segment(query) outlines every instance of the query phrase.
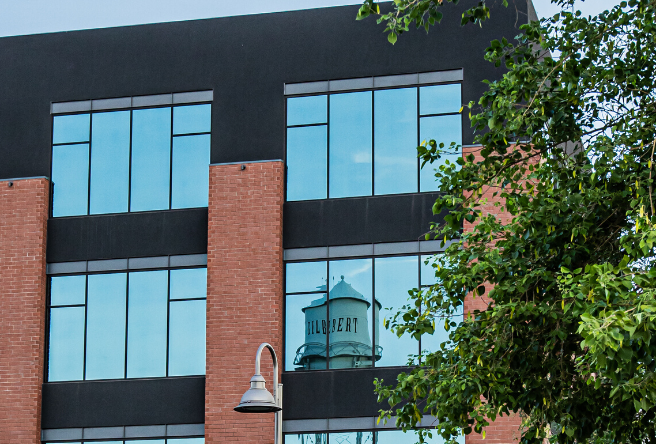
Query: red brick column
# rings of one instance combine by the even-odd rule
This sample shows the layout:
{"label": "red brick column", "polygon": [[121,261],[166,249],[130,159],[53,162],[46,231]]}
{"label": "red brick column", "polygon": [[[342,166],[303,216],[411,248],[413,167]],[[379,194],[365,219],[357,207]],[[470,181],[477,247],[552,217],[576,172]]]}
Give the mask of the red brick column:
{"label": "red brick column", "polygon": [[44,368],[46,267],[45,255],[49,197],[49,181],[45,179],[26,179],[12,181],[0,181],[0,443],[25,444],[36,444],[40,442],[41,408],[41,396]]}
{"label": "red brick column", "polygon": [[[232,410],[239,402],[254,372],[255,352],[261,342],[269,342],[275,349],[282,365],[282,268],[283,264],[282,219],[284,164],[280,161],[242,164],[216,165],[210,166],[208,256],[206,400],[205,434],[207,444],[248,443],[272,443],[274,438],[274,414],[239,414]],[[262,372],[267,381],[267,387],[271,392],[273,384],[271,358],[265,350],[262,361]]]}
{"label": "red brick column", "polygon": [[[513,444],[519,442],[520,435],[519,431],[521,424],[521,418],[518,416],[509,417],[505,416],[496,419],[490,426],[485,429],[486,435],[484,440],[481,434],[472,433],[466,437],[466,444]],[[511,218],[510,214],[502,212],[499,207],[493,205],[500,200],[499,196],[492,196],[496,189],[490,189],[485,191],[482,197],[487,199],[487,204],[482,207],[483,216],[493,214],[504,223],[509,223]],[[493,287],[491,284],[485,284],[486,290],[485,295],[474,298],[471,294],[465,299],[464,308],[465,315],[475,310],[485,310],[491,301],[487,296]],[[476,162],[483,159],[480,154],[481,146],[476,147],[467,147],[463,148],[463,156],[470,154],[474,154]],[[463,227],[463,232],[472,232],[475,225],[465,221]]]}

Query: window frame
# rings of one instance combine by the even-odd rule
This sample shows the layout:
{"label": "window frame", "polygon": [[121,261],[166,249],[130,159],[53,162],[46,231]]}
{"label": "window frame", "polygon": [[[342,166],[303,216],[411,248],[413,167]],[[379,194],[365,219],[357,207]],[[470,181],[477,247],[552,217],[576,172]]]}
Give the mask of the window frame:
{"label": "window frame", "polygon": [[[372,366],[359,368],[375,369],[390,368],[405,368],[407,365],[400,365],[382,366],[376,365],[375,355],[377,346],[381,345],[377,343],[374,306],[378,300],[376,296],[376,259],[413,257],[417,259],[417,287],[412,288],[426,289],[432,284],[422,284],[422,269],[425,261],[434,256],[443,254],[443,251],[434,251],[430,252],[418,251],[417,252],[405,253],[376,254],[345,256],[285,260],[283,270],[283,318],[282,322],[283,338],[282,368],[284,373],[302,373],[318,371],[345,371],[358,369],[357,367],[345,369],[330,368],[330,357],[326,358],[326,368],[310,370],[286,369],[287,351],[287,296],[309,295],[323,293],[318,291],[287,292],[287,264],[325,262],[327,277],[330,273],[330,262],[363,259],[370,259],[372,268],[371,274],[372,288],[371,302],[372,308],[369,330],[372,346]],[[330,289],[326,288],[325,292],[327,304],[326,313],[326,319],[330,319],[329,298]],[[417,342],[417,353],[421,355],[422,347],[421,337]],[[330,335],[326,333],[326,351],[330,345]],[[456,318],[464,314],[457,313],[452,316]]]}
{"label": "window frame", "polygon": [[[88,272],[59,273],[47,276],[46,286],[45,352],[44,367],[44,383],[120,380],[154,379],[201,376],[205,376],[206,368],[202,374],[194,375],[185,375],[169,376],[169,369],[171,313],[171,302],[198,301],[207,301],[207,290],[204,298],[193,298],[171,299],[171,270],[207,269],[207,265],[184,265],[177,266],[114,270],[108,270]],[[130,273],[150,272],[151,271],[167,271],[167,300],[165,376],[128,377],[128,354],[129,298]],[[117,378],[87,379],[87,347],[88,303],[89,287],[88,276],[109,274],[126,274],[125,303],[125,333],[124,337],[125,347],[123,361],[123,377]],[[82,379],[49,381],[51,333],[50,335],[52,308],[84,307],[84,328],[82,366]],[[85,276],[85,295],[84,304],[72,304],[52,305],[51,296],[51,282],[54,277]],[[206,350],[206,339],[203,344]]]}
{"label": "window frame", "polygon": [[[421,114],[421,88],[426,87],[448,85],[460,85],[460,101],[462,106],[464,80],[446,80],[427,83],[413,83],[388,86],[374,86],[362,88],[356,88],[345,90],[330,90],[302,93],[290,93],[284,95],[284,112],[285,120],[284,143],[285,167],[285,202],[301,202],[337,199],[404,195],[435,192],[433,191],[422,191],[421,178],[422,174],[421,159],[417,158],[416,162],[417,168],[417,186],[416,191],[384,194],[376,194],[375,185],[375,142],[375,92],[380,91],[412,88],[416,89],[416,147],[421,143],[421,122],[422,118],[460,115],[463,120],[462,107],[458,112]],[[338,197],[330,197],[330,96],[359,92],[371,92],[371,134],[372,138],[371,145],[371,193],[363,195]],[[288,132],[290,128],[298,128],[319,127],[325,126],[327,135],[326,140],[326,197],[308,199],[288,200],[288,183],[289,177],[287,166],[288,154]],[[287,125],[288,99],[316,96],[326,96],[327,105],[326,110],[326,122],[305,124]],[[463,125],[461,126],[461,142],[462,138]]]}
{"label": "window frame", "polygon": [[[207,135],[210,139],[210,158],[207,165],[211,165],[212,134],[213,130],[212,123],[215,106],[213,100],[194,101],[143,106],[115,107],[104,109],[93,109],[78,111],[70,111],[51,113],[50,118],[50,174],[51,184],[49,217],[54,218],[97,216],[113,214],[142,213],[156,211],[168,211],[176,209],[197,208],[206,208],[204,207],[193,207],[173,208],[172,204],[173,194],[173,143],[176,138],[194,136]],[[162,109],[169,108],[171,116],[169,136],[169,175],[168,208],[155,210],[141,210],[131,211],[132,185],[133,139],[133,112],[141,110]],[[127,211],[115,213],[91,213],[91,189],[92,139],[93,114],[128,111],[130,115],[128,168],[127,199]],[[54,216],[54,200],[55,184],[52,180],[53,174],[53,153],[54,147],[69,145],[88,145],[87,195],[86,214]],[[210,105],[210,130],[206,132],[199,132],[179,134],[174,133],[174,108],[179,107],[194,106],[196,105]],[[89,115],[89,132],[88,141],[81,142],[54,143],[54,124],[55,118],[63,116],[85,115]]]}

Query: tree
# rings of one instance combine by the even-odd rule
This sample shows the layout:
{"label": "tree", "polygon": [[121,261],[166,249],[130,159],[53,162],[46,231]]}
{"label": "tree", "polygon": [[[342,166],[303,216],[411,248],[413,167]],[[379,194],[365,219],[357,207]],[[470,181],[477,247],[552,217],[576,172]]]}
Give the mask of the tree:
{"label": "tree", "polygon": [[[548,438],[551,442],[566,443],[600,440],[618,443],[655,442],[656,390],[656,307],[654,154],[656,139],[656,0],[628,0],[596,16],[585,17],[572,11],[574,0],[551,0],[563,9],[554,17],[523,25],[516,41],[492,41],[485,59],[508,70],[501,80],[493,82],[478,102],[468,106],[479,149],[468,152],[454,164],[447,161],[436,173],[441,193],[433,212],[451,211],[443,225],[433,226],[427,237],[457,241],[432,263],[439,283],[426,291],[412,290],[410,302],[388,324],[398,334],[432,334],[437,323],[450,322],[450,341],[437,352],[421,356],[421,364],[400,375],[395,387],[376,381],[379,400],[388,399],[392,407],[380,416],[397,415],[397,426],[414,428],[424,413],[438,418],[437,433],[450,440],[459,433],[481,432],[495,418],[513,413],[523,415],[522,442],[537,444]],[[382,15],[373,0],[366,0],[357,16],[378,15],[392,43],[412,25],[428,29],[442,20],[442,0],[395,0],[392,11]],[[489,302],[488,310],[472,312],[460,322],[448,321],[469,295]],[[445,152],[462,149],[458,146],[438,145],[432,140],[417,147],[424,164],[434,162]],[[483,0],[463,14],[462,22],[483,25],[491,11]],[[506,220],[485,211],[493,203]]]}

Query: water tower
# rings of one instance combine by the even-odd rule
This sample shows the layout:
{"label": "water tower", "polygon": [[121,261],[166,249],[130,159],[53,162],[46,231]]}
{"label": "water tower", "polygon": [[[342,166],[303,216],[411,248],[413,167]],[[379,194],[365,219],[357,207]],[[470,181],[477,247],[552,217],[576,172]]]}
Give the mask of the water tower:
{"label": "water tower", "polygon": [[[328,355],[330,359],[330,368],[356,368],[372,366],[372,355],[378,361],[382,355],[382,347],[376,345],[374,354],[372,350],[368,312],[371,302],[344,280],[344,275],[329,293],[329,322],[326,322],[326,296],[315,300],[302,309],[305,316],[305,342],[297,351],[294,362],[298,370],[326,369],[326,333],[330,339],[328,350]],[[381,304],[376,301],[373,308],[374,325],[378,336],[378,321]],[[319,291],[325,291],[327,286],[320,286]]]}

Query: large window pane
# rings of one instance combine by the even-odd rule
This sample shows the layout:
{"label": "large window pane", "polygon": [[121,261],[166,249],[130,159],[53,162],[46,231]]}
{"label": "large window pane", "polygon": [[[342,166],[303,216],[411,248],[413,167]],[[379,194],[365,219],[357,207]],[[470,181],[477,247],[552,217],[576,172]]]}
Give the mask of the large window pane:
{"label": "large window pane", "polygon": [[127,212],[128,208],[129,165],[130,139],[130,111],[125,111],[92,114],[91,168],[90,213],[95,214]]}
{"label": "large window pane", "polygon": [[462,142],[462,117],[459,115],[452,115],[428,117],[422,117],[420,120],[420,140],[424,140],[428,141],[434,139],[439,144],[444,143],[445,154],[442,155],[441,159],[431,164],[426,164],[421,171],[420,181],[421,181],[420,191],[435,191],[439,188],[435,176],[434,170],[439,168],[440,165],[444,165],[447,159],[453,164],[461,155],[460,151],[456,153],[452,152],[450,147],[451,141],[461,146]]}
{"label": "large window pane", "polygon": [[290,98],[287,101],[287,126],[327,123],[327,96],[323,95],[306,97]]}
{"label": "large window pane", "polygon": [[[435,331],[433,335],[427,334],[422,335],[421,340],[421,350],[433,352],[441,349],[441,344],[448,341],[450,332],[453,330],[453,326],[448,329],[446,327],[446,320],[441,318],[435,320]],[[462,306],[460,306],[458,312],[451,316],[449,320],[449,323],[453,322],[457,324],[463,320],[463,315]]]}
{"label": "large window pane", "polygon": [[93,275],[88,276],[87,331],[86,379],[111,379],[124,377],[125,353],[126,307],[126,274],[122,273]]}
{"label": "large window pane", "polygon": [[67,216],[86,215],[88,206],[89,154],[89,144],[78,144],[76,145],[67,145],[53,146],[52,159],[53,203],[53,217]]}
{"label": "large window pane", "polygon": [[398,89],[375,91],[374,96],[374,195],[417,192],[418,184],[417,176],[418,172],[417,145],[417,88]]}
{"label": "large window pane", "polygon": [[433,255],[422,255],[421,258],[421,286],[427,286],[435,284],[437,281],[435,274],[436,270],[433,266],[437,258]]}
{"label": "large window pane", "polygon": [[172,187],[172,199],[171,208],[182,208],[207,207],[208,201],[209,168],[210,156],[210,135],[198,135],[194,136],[174,137],[173,144]]}
{"label": "large window pane", "polygon": [[355,368],[372,366],[372,347],[370,323],[372,308],[372,259],[357,259],[353,260],[333,261],[329,262],[330,289],[329,298],[329,314],[330,318],[329,327],[329,368]]}
{"label": "large window pane", "polygon": [[79,114],[75,115],[56,116],[53,120],[53,144],[84,142],[89,142],[90,114]]}
{"label": "large window pane", "polygon": [[51,297],[50,303],[52,306],[63,305],[85,305],[86,281],[86,276],[82,275],[78,275],[76,276],[70,276],[52,277],[50,281],[50,293]]}
{"label": "large window pane", "polygon": [[171,143],[171,108],[157,108],[151,109],[137,110],[133,111],[131,183],[130,211],[164,210],[169,208],[170,153]]}
{"label": "large window pane", "polygon": [[333,198],[372,195],[372,107],[371,92],[351,93],[330,95],[330,150],[329,197]]}
{"label": "large window pane", "polygon": [[313,126],[309,127],[289,128],[287,132],[287,200],[292,201],[315,199],[323,199],[327,197],[327,126]]}
{"label": "large window pane", "polygon": [[327,444],[327,433],[307,433],[305,434],[288,434],[284,436],[284,444]]}
{"label": "large window pane", "polygon": [[449,84],[447,85],[439,85],[423,87],[420,88],[420,115],[434,114],[458,113],[461,107],[461,84]]}
{"label": "large window pane", "polygon": [[83,380],[84,351],[84,323],[85,311],[84,307],[64,307],[62,308],[51,308],[50,315],[48,381],[60,381]]}
{"label": "large window pane", "polygon": [[205,339],[206,317],[206,300],[193,300],[191,301],[170,301],[169,360],[169,376],[196,375],[205,375]]}
{"label": "large window pane", "polygon": [[167,319],[167,303],[168,273],[165,269],[160,271],[136,272],[130,273],[129,280],[128,307],[128,335],[127,378],[151,377],[166,376]]}
{"label": "large window pane", "polygon": [[211,128],[211,104],[205,104],[203,105],[195,105],[174,107],[173,116],[173,134],[185,134],[210,132]]}
{"label": "large window pane", "polygon": [[[391,319],[408,300],[409,296],[408,291],[418,287],[418,256],[375,258],[375,293],[376,299],[382,306],[381,318]],[[378,328],[378,320],[376,320],[376,330],[377,344],[382,346],[382,358],[377,362],[376,366],[398,366],[405,365],[410,354],[416,355],[419,351],[419,345],[417,340],[406,334],[399,338],[396,334],[385,328]]]}
{"label": "large window pane", "polygon": [[286,295],[285,336],[286,340],[285,351],[285,371],[302,370],[326,370],[326,297],[325,293],[314,293],[316,294]]}
{"label": "large window pane", "polygon": [[207,294],[207,268],[198,268],[196,269],[191,269],[171,270],[170,281],[170,299],[184,299],[205,298]]}
{"label": "large window pane", "polygon": [[327,280],[327,263],[324,261],[292,263],[286,264],[286,293],[325,291],[325,287]]}
{"label": "large window pane", "polygon": [[333,433],[335,432],[329,434],[329,440],[330,444],[373,444],[373,432],[369,431],[358,431],[354,432],[345,432]]}
{"label": "large window pane", "polygon": [[164,439],[158,439],[154,440],[150,439],[151,440],[132,440],[126,441],[126,444],[166,444]]}

